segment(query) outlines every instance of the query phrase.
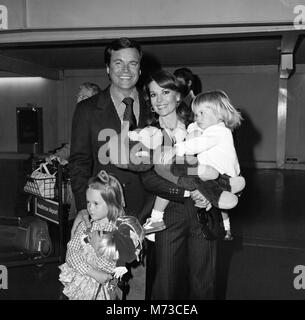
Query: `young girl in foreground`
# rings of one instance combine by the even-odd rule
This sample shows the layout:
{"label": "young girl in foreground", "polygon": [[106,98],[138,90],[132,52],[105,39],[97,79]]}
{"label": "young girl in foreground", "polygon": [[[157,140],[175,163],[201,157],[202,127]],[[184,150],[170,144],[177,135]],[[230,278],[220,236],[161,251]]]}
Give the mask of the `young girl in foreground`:
{"label": "young girl in foreground", "polygon": [[[226,175],[233,178],[239,176],[240,172],[240,168],[233,141],[232,130],[239,126],[242,118],[239,112],[233,107],[228,96],[222,91],[213,91],[199,94],[195,97],[192,103],[192,107],[195,117],[195,122],[190,124],[187,130],[188,134],[185,141],[176,144],[174,148],[174,154],[179,157],[193,155],[197,155],[199,166],[188,165],[185,157],[182,164],[173,164],[171,167],[173,174],[180,176],[193,176],[192,180],[178,180],[178,185],[187,188],[189,184],[200,191],[214,204],[219,208],[224,209],[229,209],[235,207],[238,201],[237,196],[233,194],[240,191],[244,188],[244,179],[240,176],[237,180],[237,188],[235,191],[230,182],[230,178],[226,179],[220,178],[213,180],[206,181],[205,176],[205,170],[207,165],[214,168],[222,175]],[[167,200],[157,197],[151,217],[148,223],[152,224],[153,221],[163,221],[163,213],[168,203]],[[231,239],[230,223],[228,215],[226,211],[222,211],[224,226],[226,233],[226,239]],[[201,183],[200,177],[206,183]],[[187,181],[186,185],[180,184]]]}
{"label": "young girl in foreground", "polygon": [[125,266],[125,262],[131,262],[137,258],[142,245],[143,235],[143,230],[136,218],[132,217],[124,216],[124,201],[122,188],[118,180],[114,176],[102,170],[97,176],[89,180],[88,187],[86,194],[87,202],[87,208],[92,222],[90,230],[87,230],[83,221],[79,224],[73,238],[69,241],[67,251],[66,262],[59,267],[61,271],[59,279],[64,285],[63,293],[71,300],[109,300],[118,299],[117,281],[127,270]]}

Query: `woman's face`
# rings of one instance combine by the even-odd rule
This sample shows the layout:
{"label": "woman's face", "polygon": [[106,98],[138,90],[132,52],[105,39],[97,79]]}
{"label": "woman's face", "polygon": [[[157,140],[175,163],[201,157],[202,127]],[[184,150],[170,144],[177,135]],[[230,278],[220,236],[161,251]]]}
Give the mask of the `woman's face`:
{"label": "woman's face", "polygon": [[177,103],[179,102],[180,98],[180,93],[170,89],[166,89],[161,87],[154,81],[152,81],[148,86],[151,103],[154,110],[159,116],[164,117],[176,111]]}

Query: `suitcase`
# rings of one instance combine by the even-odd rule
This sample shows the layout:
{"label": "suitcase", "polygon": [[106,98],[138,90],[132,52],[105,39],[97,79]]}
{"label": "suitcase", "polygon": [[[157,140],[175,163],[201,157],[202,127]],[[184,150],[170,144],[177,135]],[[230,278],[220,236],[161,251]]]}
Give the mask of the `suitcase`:
{"label": "suitcase", "polygon": [[10,252],[12,255],[16,254],[46,257],[50,255],[52,251],[52,243],[49,234],[47,222],[35,216],[27,216],[25,217],[0,217],[0,250],[6,257]]}

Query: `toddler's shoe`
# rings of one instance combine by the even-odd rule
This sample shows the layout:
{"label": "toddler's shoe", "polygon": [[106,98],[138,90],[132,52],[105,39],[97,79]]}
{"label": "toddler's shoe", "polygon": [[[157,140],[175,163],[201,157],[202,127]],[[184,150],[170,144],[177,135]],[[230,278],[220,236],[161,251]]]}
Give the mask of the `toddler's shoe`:
{"label": "toddler's shoe", "polygon": [[246,184],[245,179],[241,176],[236,176],[238,177],[233,177],[229,179],[230,184],[231,188],[231,192],[235,194],[240,192],[244,189]]}
{"label": "toddler's shoe", "polygon": [[146,236],[147,235],[166,229],[166,226],[163,220],[154,220],[150,218],[148,218],[143,226],[143,228]]}
{"label": "toddler's shoe", "polygon": [[152,242],[155,242],[155,233],[151,233],[147,235],[145,235],[145,238]]}

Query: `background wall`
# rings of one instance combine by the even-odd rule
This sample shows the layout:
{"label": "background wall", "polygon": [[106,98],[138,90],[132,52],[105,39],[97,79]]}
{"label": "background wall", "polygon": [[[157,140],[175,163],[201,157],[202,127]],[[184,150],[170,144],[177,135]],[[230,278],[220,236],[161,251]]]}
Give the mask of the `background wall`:
{"label": "background wall", "polygon": [[[210,90],[221,89],[227,92],[233,102],[242,112],[244,119],[242,126],[235,133],[236,147],[241,161],[249,163],[257,162],[274,163],[276,158],[277,108],[278,80],[277,66],[217,67],[209,67],[189,66],[200,79],[202,84],[202,90]],[[63,143],[70,141],[71,126],[73,113],[75,108],[76,94],[81,83],[88,81],[96,83],[102,88],[106,87],[109,82],[105,69],[97,70],[66,70],[64,74],[64,80],[58,81],[47,80],[40,78],[20,78],[16,79],[0,78],[0,152],[17,152],[16,107],[25,107],[28,102],[43,108],[44,146],[45,152],[58,147]],[[286,147],[287,145],[287,157],[295,157],[300,162],[305,162],[305,149],[304,145],[305,135],[305,110],[304,106],[305,96],[305,66],[297,65],[296,72],[288,81],[288,114]],[[173,71],[177,68],[170,67],[168,71]]]}
{"label": "background wall", "polygon": [[43,110],[44,145],[44,149],[48,150],[57,144],[57,131],[58,127],[57,110],[57,82],[40,78],[29,78],[19,77],[17,78],[10,77],[0,78],[0,111],[0,152],[17,152],[17,131],[16,108],[19,107],[26,107],[28,102],[42,108]]}
{"label": "background wall", "polygon": [[[34,29],[63,28],[67,29],[93,27],[126,27],[126,30],[138,30],[132,26],[157,26],[217,24],[248,24],[293,22],[296,16],[295,6],[305,4],[305,0],[190,0],[186,2],[181,0],[170,1],[160,0],[114,0],[110,1],[106,0],[0,0],[0,4],[8,7],[8,29]],[[203,90],[222,89],[228,93],[234,104],[240,108],[245,119],[241,128],[235,133],[236,143],[241,161],[250,162],[274,162],[276,158],[278,76],[277,66],[213,67],[189,66],[202,81]],[[65,70],[63,80],[55,81],[47,80],[20,82],[12,82],[0,78],[0,152],[17,152],[16,108],[31,103],[43,108],[44,128],[44,151],[51,150],[70,140],[71,123],[75,105],[75,96],[81,83],[85,81],[92,81],[104,87],[109,83],[104,69],[98,70]],[[303,146],[305,135],[304,121],[305,116],[304,105],[305,92],[304,88],[305,70],[301,68],[289,79],[288,90],[287,156],[296,157],[301,162],[305,162],[305,152]]]}
{"label": "background wall", "polygon": [[[276,154],[277,114],[278,74],[278,66],[270,66],[224,67],[197,67],[189,66],[194,73],[200,78],[202,85],[202,90],[210,90],[221,89],[226,91],[235,105],[241,110],[244,118],[243,124],[235,133],[236,147],[242,162],[275,162]],[[92,81],[104,87],[109,83],[104,69],[99,70],[87,70],[85,74],[82,70],[66,71],[64,83],[65,91],[65,103],[62,110],[66,109],[68,121],[59,125],[59,127],[66,127],[60,138],[62,142],[70,139],[71,122],[75,105],[75,95],[80,84],[85,81]],[[289,146],[295,144],[295,134],[299,135],[300,144],[303,136],[305,139],[305,131],[301,125],[296,126],[295,121],[300,122],[300,113],[305,117],[305,110],[303,111],[301,107],[301,103],[302,99],[297,98],[302,87],[299,83],[298,77],[305,77],[305,74],[299,74],[292,77],[289,83],[292,90],[295,90],[290,94],[299,102],[296,107],[299,113],[298,116],[290,121],[289,127],[293,128],[294,132],[288,131],[291,142],[286,142]],[[303,148],[292,147],[302,162],[305,160]],[[166,68],[172,72],[177,68]]]}
{"label": "background wall", "polygon": [[64,143],[69,142],[71,135],[71,131],[72,119],[76,104],[76,96],[79,90],[79,86],[84,82],[91,82],[95,83],[100,86],[101,89],[105,88],[109,82],[108,77],[104,68],[99,70],[66,70],[64,74],[64,78],[63,85],[64,89],[62,99],[61,98],[62,103],[59,109],[59,142]]}
{"label": "background wall", "polygon": [[191,68],[194,73],[198,75],[202,83],[202,90],[205,91],[221,89],[225,91],[229,96],[232,102],[242,113],[244,120],[241,127],[235,131],[235,141],[240,160],[244,162],[274,162],[276,155],[276,139],[277,117],[277,103],[278,81],[277,66],[249,66],[247,67],[217,67]]}
{"label": "background wall", "polygon": [[287,116],[286,149],[286,157],[297,158],[299,162],[305,163],[305,95],[305,65],[297,65],[295,74],[288,80],[288,112]]}
{"label": "background wall", "polygon": [[111,0],[51,0],[0,0],[1,4],[6,5],[8,9],[8,28],[45,28],[67,28],[123,26],[168,25],[197,24],[215,24],[248,23],[293,22],[295,15],[293,11],[296,5],[304,4],[304,0],[223,0],[190,0],[186,1],[178,0],[173,1],[159,0]]}

